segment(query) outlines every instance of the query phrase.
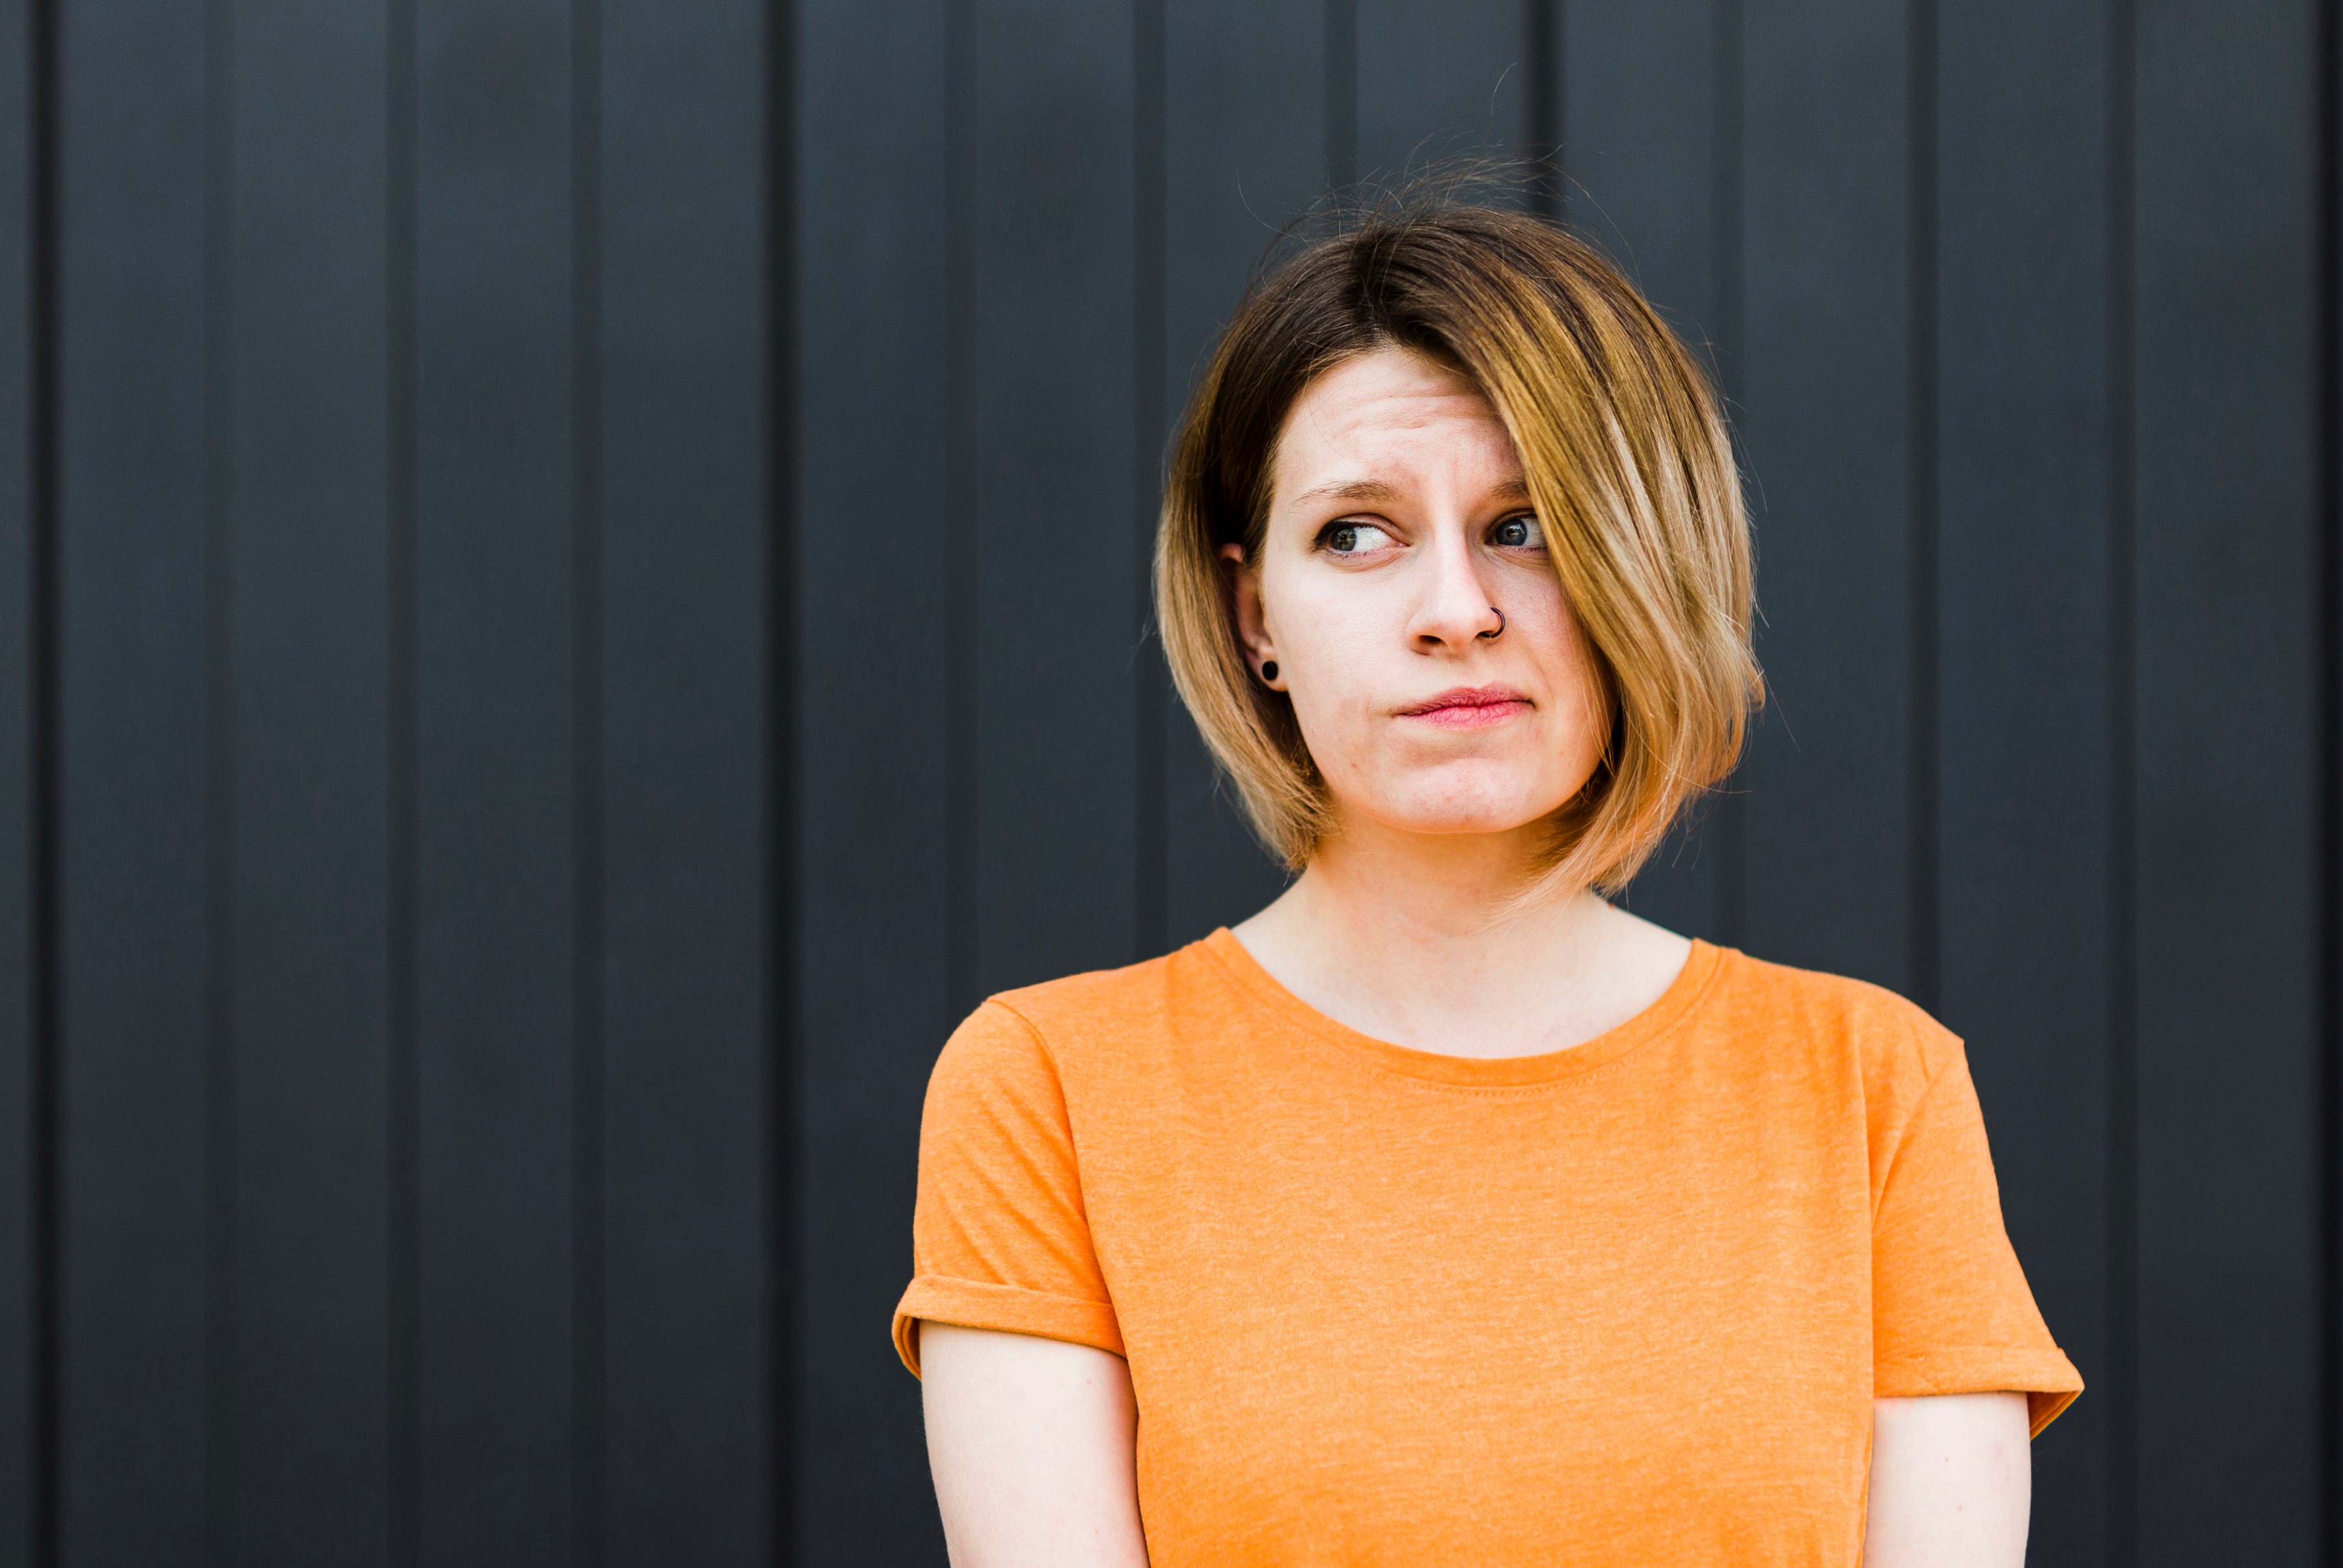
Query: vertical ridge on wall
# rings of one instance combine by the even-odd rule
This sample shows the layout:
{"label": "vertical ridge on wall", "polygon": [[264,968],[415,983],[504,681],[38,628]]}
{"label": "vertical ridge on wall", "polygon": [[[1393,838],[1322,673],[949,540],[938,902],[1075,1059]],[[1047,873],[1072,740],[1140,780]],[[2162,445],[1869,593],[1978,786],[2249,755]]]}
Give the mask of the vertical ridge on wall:
{"label": "vertical ridge on wall", "polygon": [[1761,957],[1906,990],[1911,946],[1911,498],[1913,436],[1910,18],[1907,8],[1801,0],[1748,10],[1742,39],[1745,100],[1742,427],[1765,617],[1755,629],[1773,698],[1751,735],[1744,769],[1748,946]]}
{"label": "vertical ridge on wall", "polygon": [[978,987],[987,992],[1129,961],[1133,947],[1131,589],[1140,553],[1128,523],[1133,454],[1133,15],[1123,7],[1067,8],[1054,0],[989,0],[973,40],[975,314],[970,396],[977,435],[975,478],[977,687]]}
{"label": "vertical ridge on wall", "polygon": [[1938,78],[1936,0],[1909,0],[1907,87],[1910,237],[1908,297],[1909,451],[1907,603],[1909,608],[1909,860],[1908,996],[1931,1012],[1940,1011],[1941,926],[1939,874],[1938,508]]}
{"label": "vertical ridge on wall", "polygon": [[2108,1131],[2107,1223],[2107,1553],[2110,1564],[2129,1568],[2138,1561],[2138,1302],[2137,997],[2137,664],[2135,653],[2137,585],[2135,321],[2136,57],[2133,0],[2109,0],[2107,44],[2107,1024]]}
{"label": "vertical ridge on wall", "polygon": [[419,1568],[421,1314],[420,1100],[418,1040],[419,921],[419,686],[417,235],[418,187],[418,21],[415,0],[389,0],[386,6],[387,138],[387,1127],[389,1256],[387,1266],[389,1426],[387,1453],[387,1568]]}
{"label": "vertical ridge on wall", "polygon": [[60,1030],[61,1173],[59,1266],[65,1309],[65,1553],[145,1558],[202,1537],[205,1471],[187,1460],[205,1432],[207,933],[204,919],[213,801],[206,800],[206,578],[228,567],[206,553],[206,207],[226,196],[206,153],[205,17],[198,10],[121,0],[74,12],[72,47],[60,50],[58,222],[65,256],[59,283],[58,437],[66,452],[58,478],[59,829]]}
{"label": "vertical ridge on wall", "polygon": [[766,1275],[766,1088],[769,1076],[762,814],[767,793],[760,617],[769,541],[762,385],[768,354],[764,82],[769,7],[763,1],[600,0],[594,12],[597,417],[600,609],[596,669],[601,849],[589,873],[604,880],[594,1003],[602,1012],[601,1087],[585,1113],[601,1116],[602,1330],[601,1553],[613,1564],[669,1560],[734,1568],[769,1561],[771,1505]]}
{"label": "vertical ridge on wall", "polygon": [[233,1568],[236,1556],[237,1445],[236,1440],[237,1291],[236,942],[236,742],[234,454],[233,278],[235,33],[232,0],[212,0],[204,6],[204,331],[205,733],[205,1558],[211,1568]]}
{"label": "vertical ridge on wall", "polygon": [[2325,431],[2313,424],[2319,360],[2318,14],[2323,0],[2275,0],[2260,6],[2137,5],[2132,380],[2136,615],[2136,970],[2137,1548],[2145,1564],[2311,1560],[2318,1535],[2319,1191],[2320,1012],[2318,701],[2325,682],[2317,485]]}
{"label": "vertical ridge on wall", "polygon": [[55,1568],[62,1560],[62,1137],[63,1133],[61,928],[61,553],[59,400],[59,21],[63,0],[27,0],[25,63],[29,114],[26,310],[27,485],[26,506],[27,689],[27,980],[28,1261],[26,1548],[33,1568]]}
{"label": "vertical ridge on wall", "polygon": [[2105,1563],[2106,1223],[2107,965],[2095,939],[2106,928],[2107,624],[2104,0],[2046,8],[2024,0],[1976,0],[1936,9],[1936,261],[1934,392],[1936,544],[1928,563],[1936,608],[1935,795],[1936,1017],[1962,1039],[1988,1129],[2006,1231],[2046,1322],[2094,1391],[2036,1444],[2032,1554],[2048,1563]]}
{"label": "vertical ridge on wall", "polygon": [[413,15],[413,851],[414,1553],[423,1565],[504,1559],[536,1543],[558,1559],[571,1556],[577,1503],[578,1113],[578,905],[577,671],[577,45],[570,0],[402,0]]}
{"label": "vertical ridge on wall", "polygon": [[39,1311],[37,1127],[35,928],[38,922],[33,832],[39,763],[34,742],[36,648],[42,618],[36,608],[34,444],[39,392],[35,373],[35,164],[37,150],[33,52],[34,11],[26,0],[0,2],[0,1568],[30,1568],[40,1468],[35,1405]]}
{"label": "vertical ridge on wall", "polygon": [[979,618],[976,587],[981,564],[978,531],[978,445],[975,405],[977,279],[975,246],[977,161],[976,0],[942,0],[945,66],[944,390],[946,402],[945,474],[946,709],[945,792],[946,993],[948,1010],[954,1020],[973,1010],[980,997],[979,972],[978,779]]}
{"label": "vertical ridge on wall", "polygon": [[802,578],[797,478],[801,447],[800,352],[799,7],[794,0],[769,0],[764,8],[763,125],[765,361],[763,367],[765,595],[760,612],[766,703],[764,831],[767,855],[764,1020],[767,1032],[766,1188],[767,1404],[765,1413],[769,1499],[766,1547],[771,1561],[798,1562],[802,1462],[797,1418],[802,1392],[796,1354],[804,1326],[801,1094],[807,1081],[804,1060],[801,870],[798,830],[807,795],[800,783],[802,703],[794,606]]}
{"label": "vertical ridge on wall", "polygon": [[603,481],[601,0],[571,0],[571,418],[572,549],[571,568],[573,958],[571,973],[572,1082],[572,1550],[577,1568],[598,1568],[605,1555],[606,1278],[604,1222],[605,1202],[605,890]]}
{"label": "vertical ridge on wall", "polygon": [[1168,679],[1153,620],[1152,548],[1162,477],[1165,437],[1166,237],[1166,0],[1134,0],[1132,367],[1135,647],[1131,659],[1134,734],[1134,869],[1133,961],[1155,957],[1166,945],[1168,918],[1166,744]]}
{"label": "vertical ridge on wall", "polygon": [[2318,367],[2313,420],[2318,456],[2317,500],[2320,551],[2319,832],[2319,1138],[2321,1153],[2318,1246],[2321,1338],[2318,1558],[2324,1568],[2343,1565],[2343,22],[2331,2],[2318,7],[2317,220]]}
{"label": "vertical ridge on wall", "polygon": [[[920,1386],[898,1362],[887,1332],[891,1311],[909,1279],[920,1109],[931,1062],[975,985],[966,911],[968,741],[968,433],[964,399],[969,325],[966,0],[805,0],[795,5],[796,355],[795,587],[789,633],[796,651],[798,958],[795,1138],[799,1189],[795,1367],[796,1521],[786,1560],[810,1565],[942,1562],[943,1543],[921,1457]],[[1127,604],[1124,578],[1104,588]],[[1120,504],[1105,526],[1128,522]]]}
{"label": "vertical ridge on wall", "polygon": [[382,5],[318,6],[294,0],[225,0],[209,7],[205,115],[211,149],[204,285],[206,475],[199,511],[206,533],[207,866],[202,892],[211,1100],[204,1152],[209,1188],[211,1549],[216,1563],[380,1562],[386,1546],[389,1436],[387,930],[388,188],[387,35]]}

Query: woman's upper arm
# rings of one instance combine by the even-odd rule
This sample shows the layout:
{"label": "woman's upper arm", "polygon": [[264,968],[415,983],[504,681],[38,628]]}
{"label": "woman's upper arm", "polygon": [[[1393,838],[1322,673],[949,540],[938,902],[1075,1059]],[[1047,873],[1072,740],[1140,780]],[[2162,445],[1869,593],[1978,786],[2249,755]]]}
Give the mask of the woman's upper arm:
{"label": "woman's upper arm", "polygon": [[1875,1399],[1864,1568],[2023,1568],[2030,1506],[2030,1452],[2027,1400],[2024,1394],[1997,1392]]}
{"label": "woman's upper arm", "polygon": [[1091,1568],[1144,1568],[1147,1559],[1136,1494],[1134,1399],[1124,1359],[1102,1350],[1031,1335],[970,1329],[930,1322],[920,1324],[919,1341],[928,1447],[953,1568],[1024,1568],[1028,1565],[1079,1564]]}

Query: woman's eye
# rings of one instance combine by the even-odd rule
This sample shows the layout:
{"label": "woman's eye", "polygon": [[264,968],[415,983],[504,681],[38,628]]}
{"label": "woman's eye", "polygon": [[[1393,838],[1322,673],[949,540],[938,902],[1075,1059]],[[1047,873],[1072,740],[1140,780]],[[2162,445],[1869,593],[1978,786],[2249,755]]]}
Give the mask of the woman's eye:
{"label": "woman's eye", "polygon": [[1504,520],[1496,526],[1492,534],[1493,542],[1502,548],[1533,548],[1543,544],[1542,530],[1534,516],[1526,515]]}
{"label": "woman's eye", "polygon": [[1366,522],[1344,521],[1331,525],[1322,537],[1325,548],[1334,554],[1368,553],[1392,542],[1388,534],[1379,527]]}

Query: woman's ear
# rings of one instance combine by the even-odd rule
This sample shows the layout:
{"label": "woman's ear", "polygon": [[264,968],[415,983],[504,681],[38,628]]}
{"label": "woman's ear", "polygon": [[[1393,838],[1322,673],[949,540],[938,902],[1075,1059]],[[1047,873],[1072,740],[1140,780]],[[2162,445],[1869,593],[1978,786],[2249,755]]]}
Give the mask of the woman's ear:
{"label": "woman's ear", "polygon": [[1248,568],[1242,545],[1231,543],[1221,546],[1222,573],[1231,602],[1237,636],[1256,675],[1273,689],[1280,689],[1278,682],[1263,675],[1263,665],[1273,665],[1275,656],[1266,626],[1258,573]]}

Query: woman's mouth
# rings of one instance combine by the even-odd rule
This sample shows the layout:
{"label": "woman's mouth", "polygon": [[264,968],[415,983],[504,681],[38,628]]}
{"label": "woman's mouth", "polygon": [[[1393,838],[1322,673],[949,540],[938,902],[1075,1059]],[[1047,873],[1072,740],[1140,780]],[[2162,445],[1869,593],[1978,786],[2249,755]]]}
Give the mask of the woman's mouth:
{"label": "woman's mouth", "polygon": [[1401,716],[1449,729],[1464,730],[1493,728],[1530,710],[1532,705],[1523,695],[1507,687],[1453,688],[1413,707],[1401,710]]}

